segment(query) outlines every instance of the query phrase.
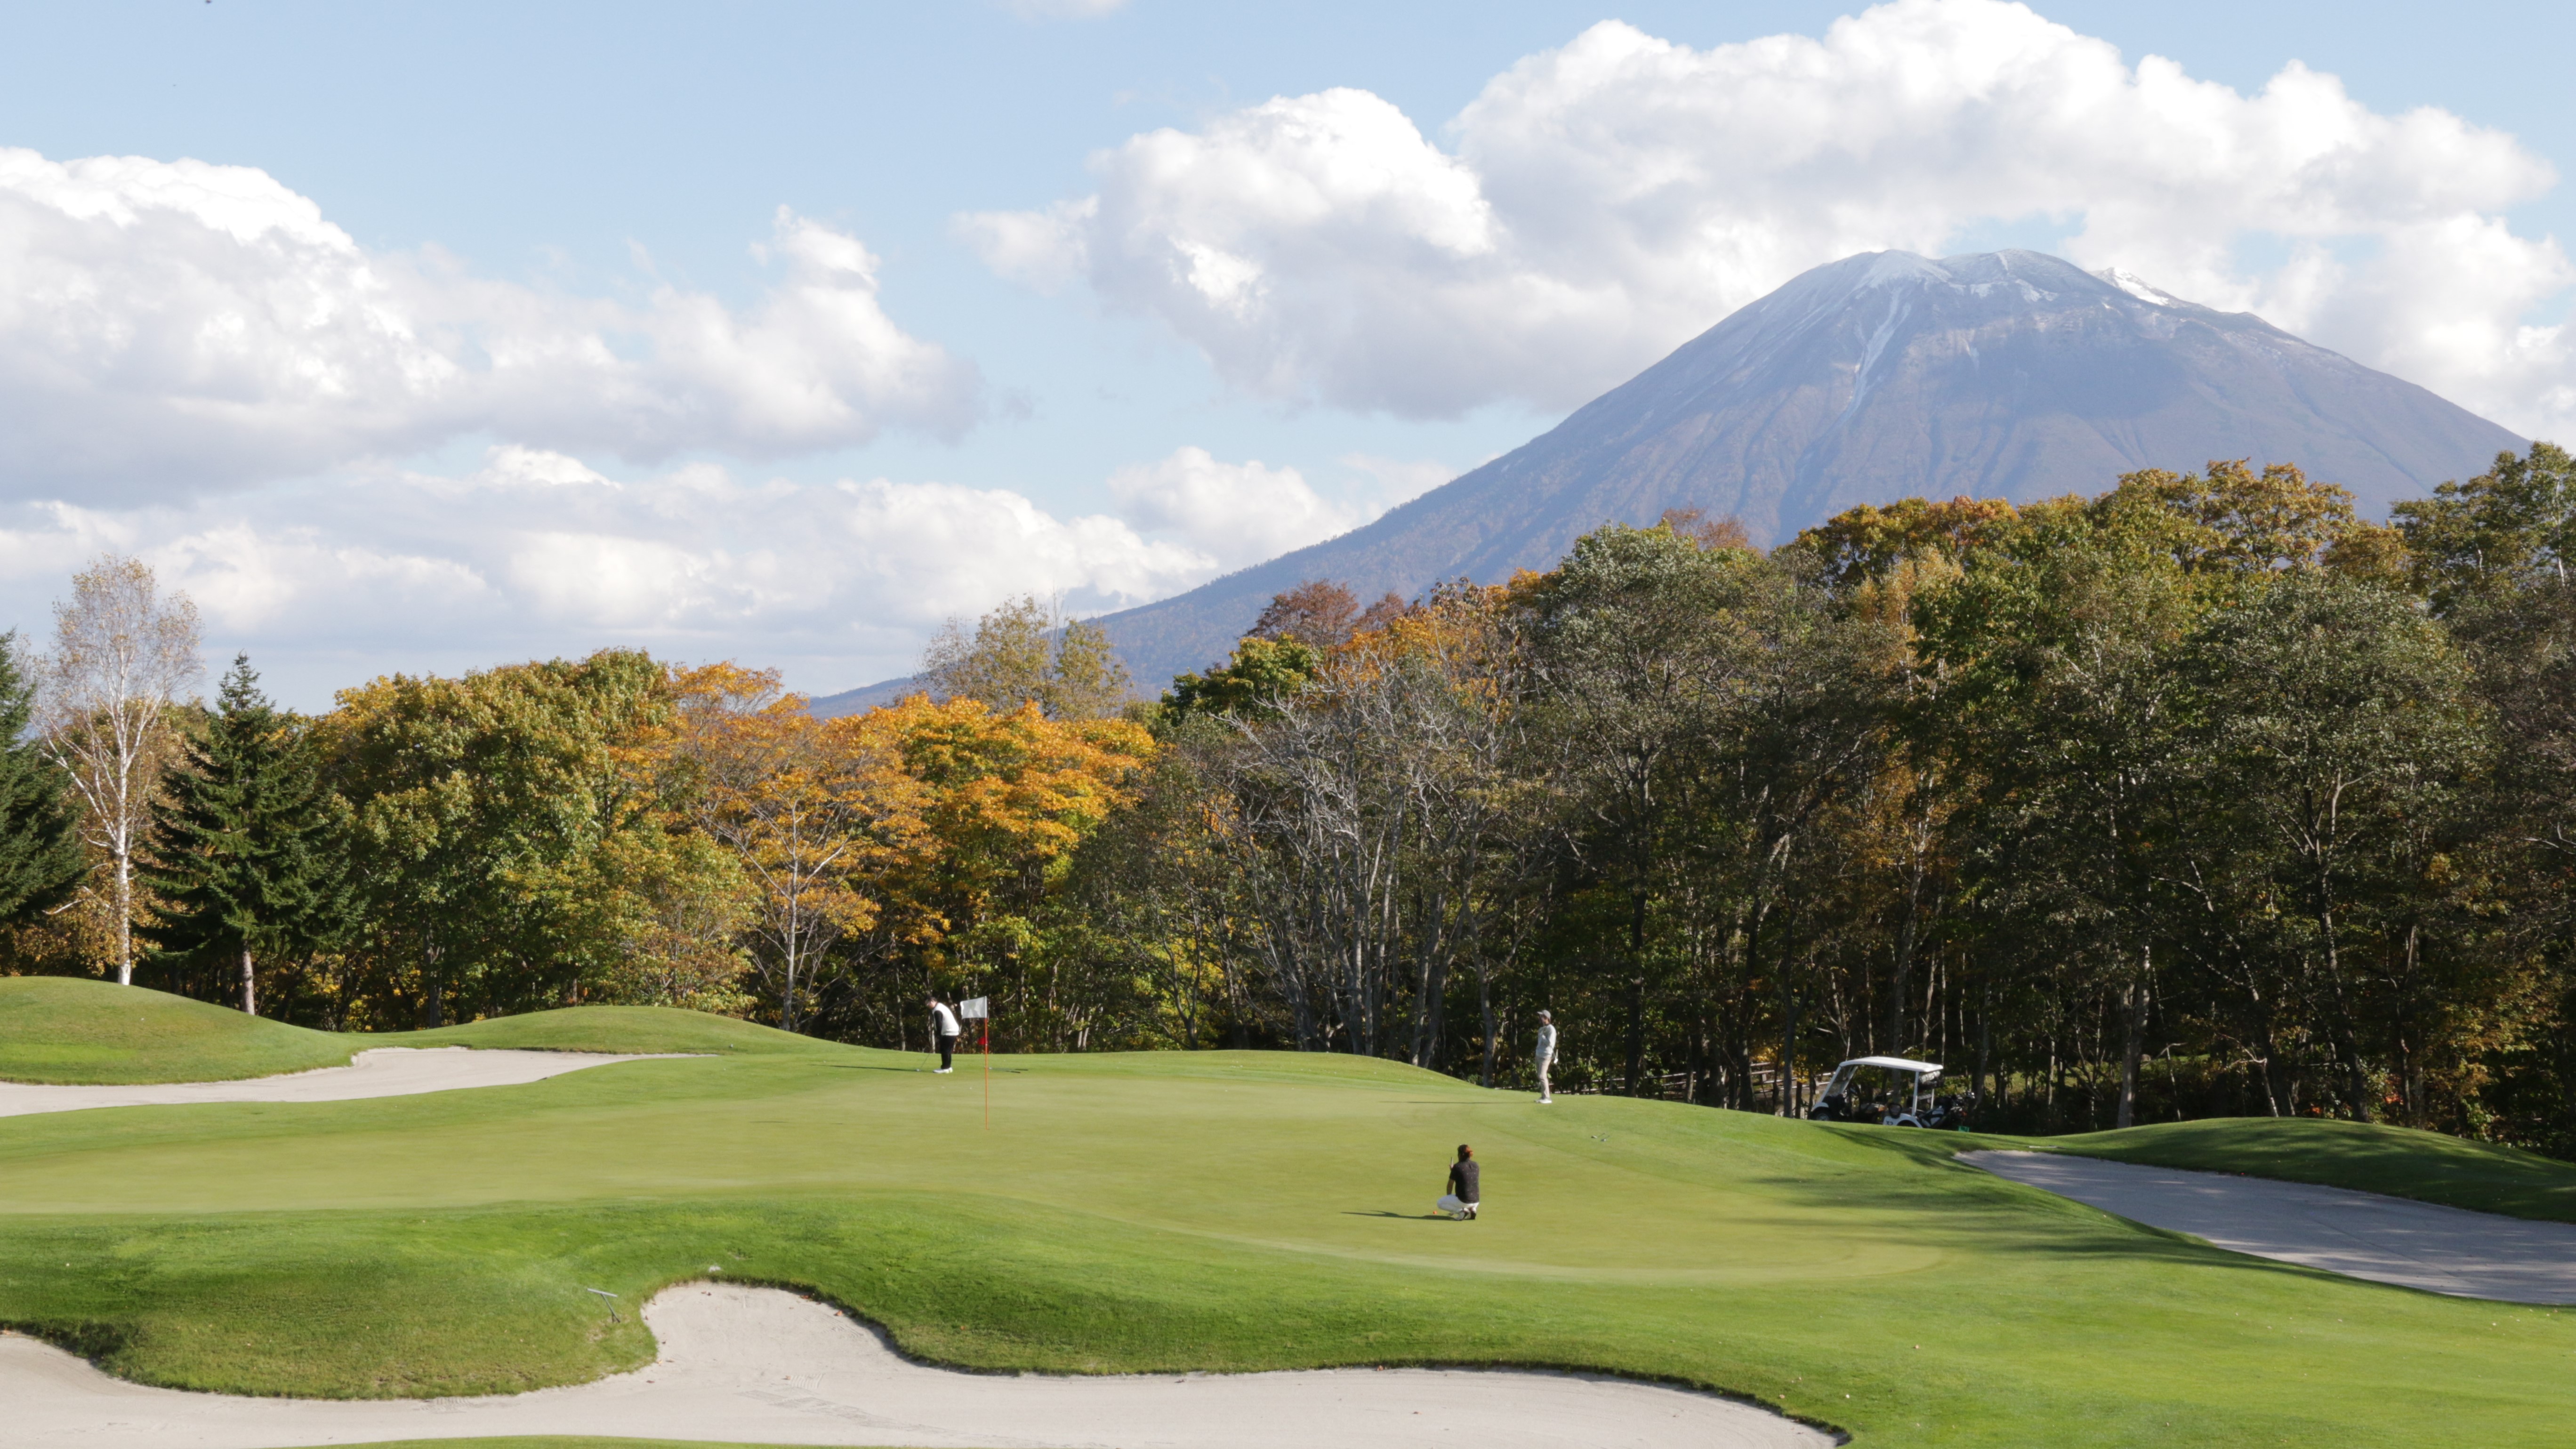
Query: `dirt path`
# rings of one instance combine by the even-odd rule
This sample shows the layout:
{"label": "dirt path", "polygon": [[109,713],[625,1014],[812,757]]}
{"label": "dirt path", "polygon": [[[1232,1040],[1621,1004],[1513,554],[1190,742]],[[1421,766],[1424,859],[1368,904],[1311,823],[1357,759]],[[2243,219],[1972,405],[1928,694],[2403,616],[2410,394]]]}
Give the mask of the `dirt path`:
{"label": "dirt path", "polygon": [[223,1102],[325,1102],[529,1083],[589,1067],[656,1056],[449,1047],[445,1048],[383,1048],[360,1051],[348,1066],[233,1081],[132,1085],[40,1085],[0,1082],[0,1117],[105,1107]]}
{"label": "dirt path", "polygon": [[795,1444],[950,1446],[1120,1446],[1124,1449],[1542,1449],[1823,1449],[1829,1436],[1761,1409],[1698,1393],[1594,1376],[1497,1371],[1364,1369],[1237,1375],[1070,1377],[974,1375],[907,1364],[873,1331],[827,1307],[779,1290],[693,1282],[663,1292],[644,1311],[662,1349],[654,1367],[587,1385],[511,1396],[421,1401],[312,1401],[202,1395],[133,1386],[36,1340],[0,1335],[0,1449],[256,1449],[431,1437],[579,1434]]}
{"label": "dirt path", "polygon": [[2532,1221],[2329,1187],[2036,1152],[1981,1151],[1961,1154],[1958,1160],[2142,1223],[2195,1236],[2224,1249],[2442,1294],[2538,1304],[2576,1303],[2576,1224]]}

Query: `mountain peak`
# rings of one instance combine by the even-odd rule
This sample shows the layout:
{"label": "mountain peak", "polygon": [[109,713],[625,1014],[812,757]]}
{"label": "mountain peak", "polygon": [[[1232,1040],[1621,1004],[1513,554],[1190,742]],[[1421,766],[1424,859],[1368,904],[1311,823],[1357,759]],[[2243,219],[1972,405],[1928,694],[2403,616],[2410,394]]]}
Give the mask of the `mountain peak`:
{"label": "mountain peak", "polygon": [[2135,274],[2115,266],[2090,274],[2138,299],[2155,305],[2172,307],[2194,305],[2151,285]]}

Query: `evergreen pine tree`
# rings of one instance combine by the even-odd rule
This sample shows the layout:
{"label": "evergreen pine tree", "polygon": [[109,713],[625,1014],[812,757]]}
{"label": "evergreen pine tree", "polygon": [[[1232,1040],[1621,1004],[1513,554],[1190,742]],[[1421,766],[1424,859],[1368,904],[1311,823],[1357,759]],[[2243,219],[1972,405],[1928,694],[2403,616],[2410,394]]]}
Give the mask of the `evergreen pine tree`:
{"label": "evergreen pine tree", "polygon": [[84,864],[63,772],[28,733],[34,710],[33,685],[20,666],[18,640],[14,631],[0,635],[0,925],[13,925],[37,917],[71,897],[83,872]]}
{"label": "evergreen pine tree", "polygon": [[186,739],[184,767],[170,775],[166,798],[155,807],[151,867],[144,879],[158,899],[141,931],[159,962],[238,964],[241,1009],[257,1015],[256,965],[327,944],[345,911],[345,886],[311,749],[291,718],[279,712],[257,688],[257,677],[241,654],[223,681],[217,708],[200,734]]}

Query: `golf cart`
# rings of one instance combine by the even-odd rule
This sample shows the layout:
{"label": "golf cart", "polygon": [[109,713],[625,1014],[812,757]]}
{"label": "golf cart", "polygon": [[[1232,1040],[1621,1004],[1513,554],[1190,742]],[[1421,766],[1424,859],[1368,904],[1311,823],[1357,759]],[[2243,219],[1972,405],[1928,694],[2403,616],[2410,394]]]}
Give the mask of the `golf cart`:
{"label": "golf cart", "polygon": [[1841,1062],[1807,1115],[1811,1120],[1878,1123],[1882,1125],[1948,1129],[1963,1128],[1967,1109],[1956,1098],[1937,1094],[1944,1067],[1939,1064],[1894,1057],[1870,1056]]}

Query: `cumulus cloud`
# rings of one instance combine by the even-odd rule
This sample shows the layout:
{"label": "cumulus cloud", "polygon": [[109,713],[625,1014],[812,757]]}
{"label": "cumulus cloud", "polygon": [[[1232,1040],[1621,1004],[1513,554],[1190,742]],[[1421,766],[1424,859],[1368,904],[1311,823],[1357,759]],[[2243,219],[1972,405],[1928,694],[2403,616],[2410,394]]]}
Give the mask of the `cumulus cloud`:
{"label": "cumulus cloud", "polygon": [[1111,494],[1140,529],[1170,533],[1214,558],[1224,569],[1239,568],[1343,533],[1374,517],[1379,508],[1325,499],[1292,467],[1270,468],[1255,460],[1229,465],[1199,447],[1183,447],[1156,463],[1117,470],[1108,481]]}
{"label": "cumulus cloud", "polygon": [[1012,490],[878,479],[814,483],[750,480],[711,462],[619,477],[562,452],[506,443],[457,476],[378,465],[329,479],[125,507],[60,502],[0,503],[0,622],[38,623],[80,560],[110,551],[141,556],[202,607],[215,662],[246,646],[294,704],[318,708],[334,690],[391,669],[454,669],[631,644],[677,659],[729,657],[788,667],[792,683],[822,693],[912,671],[928,633],[950,617],[975,616],[1017,593],[1057,598],[1077,614],[1096,614],[1172,595],[1230,570],[1358,525],[1449,472],[1438,464],[1344,458],[1355,477],[1319,490],[1296,469],[1222,460],[1195,446],[1111,476],[1112,512],[1059,514]]}
{"label": "cumulus cloud", "polygon": [[581,297],[476,276],[445,254],[371,252],[326,219],[318,205],[258,169],[120,156],[55,162],[28,150],[0,149],[0,416],[0,488],[7,496],[137,500],[191,488],[314,472],[366,456],[399,456],[478,432],[546,448],[601,451],[645,463],[696,448],[764,458],[862,443],[889,426],[954,437],[977,417],[982,390],[974,368],[900,329],[880,306],[876,259],[854,238],[781,208],[762,254],[775,283],[748,309],[667,284],[632,302]]}
{"label": "cumulus cloud", "polygon": [[[119,509],[51,501],[0,506],[0,612],[37,622],[79,561],[106,550],[139,555],[202,606],[216,654],[247,646],[271,668],[284,664],[291,697],[304,706],[387,668],[454,668],[631,643],[674,658],[735,657],[790,666],[797,683],[826,692],[913,669],[926,634],[949,616],[978,614],[1008,596],[1030,591],[1091,614],[1167,596],[1212,578],[1233,562],[1189,480],[1143,500],[1133,516],[1055,514],[1015,491],[876,479],[817,484],[744,481],[727,468],[702,462],[634,478],[611,477],[564,453],[503,444],[462,477],[381,468],[327,481]],[[1297,482],[1295,472],[1236,467],[1233,476]]]}
{"label": "cumulus cloud", "polygon": [[1037,209],[960,217],[958,229],[996,271],[1043,287],[1079,278],[1113,305],[1157,318],[1201,349],[1230,384],[1265,397],[1440,417],[1502,399],[1559,409],[1582,402],[1805,268],[1873,248],[1941,253],[1976,228],[2019,223],[2061,227],[2068,256],[2089,267],[2121,266],[2182,297],[2248,311],[2533,431],[2576,417],[2576,365],[2558,328],[2530,323],[2576,276],[2556,242],[2514,235],[2503,213],[2555,184],[2553,167],[2512,138],[2432,107],[2385,115],[2354,101],[2336,78],[2291,63],[2253,95],[2192,77],[2166,58],[2124,62],[2116,47],[1997,0],[1900,0],[1836,22],[1820,37],[1785,35],[1697,50],[1608,21],[1495,77],[1436,141],[1382,97],[1349,88],[1274,99],[1184,130],[1143,133],[1093,158],[1097,191]]}

